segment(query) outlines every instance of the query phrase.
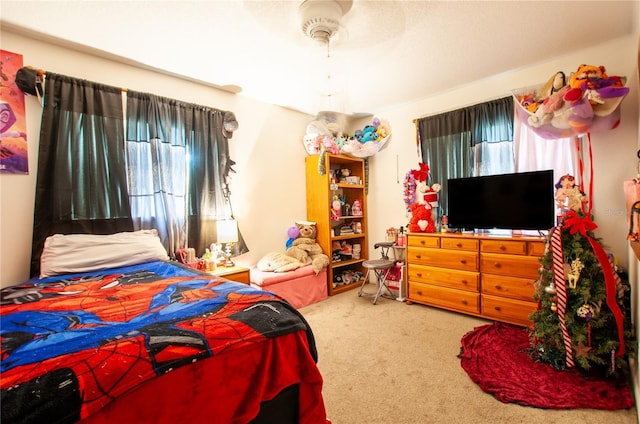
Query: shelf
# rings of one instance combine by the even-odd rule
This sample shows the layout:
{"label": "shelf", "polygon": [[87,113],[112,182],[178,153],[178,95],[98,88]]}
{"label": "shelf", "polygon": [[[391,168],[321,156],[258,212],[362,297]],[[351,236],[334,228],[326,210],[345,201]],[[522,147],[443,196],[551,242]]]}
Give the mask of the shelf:
{"label": "shelf", "polygon": [[351,290],[362,285],[362,280],[359,280],[359,281],[348,284],[344,284],[338,285],[331,290],[333,290],[333,294],[336,294]]}
{"label": "shelf", "polygon": [[345,188],[349,189],[350,188],[363,189],[365,185],[361,184],[357,184],[343,183],[333,183],[339,188]]}
{"label": "shelf", "polygon": [[354,264],[358,264],[363,262],[366,260],[362,258],[358,259],[355,259],[338,261],[334,261],[330,264],[332,268],[337,268],[346,266]]}
{"label": "shelf", "polygon": [[333,241],[347,240],[357,238],[362,238],[366,236],[364,233],[356,233],[352,234],[347,234],[338,236],[334,236],[330,238]]}
{"label": "shelf", "polygon": [[[334,278],[339,278],[338,274],[348,270],[365,274],[366,270],[361,264],[368,258],[367,211],[367,194],[365,189],[366,169],[364,159],[341,155],[326,154],[324,165],[324,172],[318,172],[318,156],[307,156],[305,161],[306,187],[307,219],[316,222],[317,228],[317,242],[329,257],[330,263],[327,270],[328,283],[327,288],[329,295],[346,291],[357,287],[361,283],[356,283],[333,286]],[[335,242],[360,245],[360,259],[352,259],[333,262],[332,256],[333,246]],[[346,213],[336,220],[332,219],[332,203],[335,196],[339,196],[342,202],[352,207],[350,209],[342,208],[340,212]],[[343,181],[332,182],[344,169],[348,169],[349,177],[356,177],[357,183],[350,183]],[[339,234],[339,228],[343,226],[349,226],[354,223],[361,232],[355,233]],[[360,201],[361,214],[352,216],[353,203]]]}

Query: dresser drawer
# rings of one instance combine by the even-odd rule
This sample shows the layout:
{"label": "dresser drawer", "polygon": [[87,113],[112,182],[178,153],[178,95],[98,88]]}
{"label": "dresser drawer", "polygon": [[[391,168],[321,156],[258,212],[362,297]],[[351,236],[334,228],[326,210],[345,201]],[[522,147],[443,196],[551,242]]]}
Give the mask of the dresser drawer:
{"label": "dresser drawer", "polygon": [[463,271],[445,269],[434,267],[410,264],[408,268],[408,277],[409,281],[416,282],[425,283],[463,290],[479,292],[479,273],[475,272]]}
{"label": "dresser drawer", "polygon": [[499,253],[521,255],[527,255],[527,241],[499,240],[482,240],[480,248],[481,252],[494,253]]}
{"label": "dresser drawer", "polygon": [[442,237],[441,242],[441,247],[446,249],[459,250],[469,250],[476,251],[478,250],[479,242],[477,239],[453,238]]}
{"label": "dresser drawer", "polygon": [[531,241],[527,243],[528,247],[528,255],[535,256],[539,256],[541,257],[545,255],[545,246],[546,248],[545,242],[541,241],[534,241],[536,242]]}
{"label": "dresser drawer", "polygon": [[500,275],[488,274],[484,274],[482,278],[482,293],[528,301],[533,301],[535,279],[529,278],[512,277]]}
{"label": "dresser drawer", "polygon": [[482,253],[480,259],[480,269],[482,273],[487,273],[519,277],[538,279],[538,269],[541,267],[540,258],[531,256],[506,255]]}
{"label": "dresser drawer", "polygon": [[463,312],[476,314],[479,313],[480,295],[472,292],[460,290],[417,283],[413,283],[410,281],[408,287],[408,298],[413,301]]}
{"label": "dresser drawer", "polygon": [[528,302],[520,300],[500,298],[488,295],[482,295],[482,315],[488,318],[500,321],[512,323],[525,326],[529,326],[532,322],[529,318],[529,314],[537,309],[537,304],[534,302]]}
{"label": "dresser drawer", "polygon": [[442,249],[423,248],[409,247],[407,254],[407,259],[408,263],[441,267],[469,271],[478,271],[478,253],[469,251],[458,251]]}
{"label": "dresser drawer", "polygon": [[409,234],[407,240],[407,245],[417,247],[429,247],[436,248],[440,247],[440,237],[434,236],[424,236]]}

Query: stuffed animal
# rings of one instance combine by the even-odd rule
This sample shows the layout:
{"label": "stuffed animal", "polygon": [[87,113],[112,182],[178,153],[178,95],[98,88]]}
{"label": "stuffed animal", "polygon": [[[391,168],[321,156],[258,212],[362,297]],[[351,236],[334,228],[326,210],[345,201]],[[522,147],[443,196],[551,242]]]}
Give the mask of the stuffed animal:
{"label": "stuffed animal", "polygon": [[537,128],[550,123],[556,115],[556,113],[560,113],[570,106],[567,101],[565,103],[565,96],[571,89],[570,85],[566,85],[549,96],[550,97],[545,98],[533,114],[528,117],[528,121],[530,125]]}
{"label": "stuffed animal", "polygon": [[605,67],[603,66],[597,66],[582,64],[578,67],[577,71],[570,76],[568,85],[572,88],[565,95],[565,100],[575,102],[584,98],[588,99],[589,103],[593,105],[604,103],[603,102],[596,90],[597,80],[608,78]]}
{"label": "stuffed animal", "polygon": [[329,265],[329,257],[323,253],[322,249],[316,241],[317,231],[316,223],[307,221],[295,222],[299,230],[299,235],[293,242],[291,247],[286,250],[286,255],[292,257],[301,262],[307,264],[311,264],[316,275],[319,274],[323,267]]}
{"label": "stuffed animal", "polygon": [[358,141],[363,144],[370,141],[377,141],[378,135],[375,125],[365,125],[363,129],[355,131],[355,136]]}
{"label": "stuffed animal", "polygon": [[549,112],[540,110],[540,106],[544,104],[546,100],[566,86],[566,81],[565,74],[560,71],[553,74],[542,87],[531,92],[520,95],[517,98],[519,104],[531,114],[535,114],[534,122],[540,125],[541,127],[543,119],[548,118],[545,123],[547,122],[552,118],[544,116]]}
{"label": "stuffed animal", "polygon": [[410,206],[411,214],[411,218],[407,228],[411,232],[426,232],[431,233],[435,232],[435,222],[432,216],[431,206],[428,204],[414,203]]}
{"label": "stuffed animal", "polygon": [[536,94],[535,101],[542,102],[556,92],[566,85],[566,78],[564,72],[559,71],[552,75],[546,83],[538,90],[536,90]]}
{"label": "stuffed animal", "polygon": [[261,271],[280,273],[278,272],[285,272],[294,270],[306,264],[297,260],[297,259],[280,252],[269,252],[257,262],[257,268]]}
{"label": "stuffed animal", "polygon": [[[624,86],[626,80],[622,77],[607,75],[605,67],[581,64],[576,71],[569,79],[570,90],[564,95],[564,100],[571,105],[572,114],[567,121],[574,132],[580,134],[588,131],[597,117],[609,116],[618,107],[620,102],[629,93],[629,88]],[[620,120],[611,123],[609,130],[615,128]]]}
{"label": "stuffed animal", "polygon": [[299,230],[297,226],[293,226],[288,229],[287,235],[288,233],[288,239],[286,243],[286,247],[287,249],[291,247],[293,243],[293,242],[299,235]]}
{"label": "stuffed animal", "polygon": [[611,76],[607,75],[605,67],[582,64],[578,67],[576,72],[572,74],[569,80],[570,91],[566,94],[565,98],[570,101],[577,101],[583,98],[587,99],[592,106],[603,105],[606,99],[621,97],[625,96],[630,89],[624,87],[625,82],[623,78],[616,76]]}

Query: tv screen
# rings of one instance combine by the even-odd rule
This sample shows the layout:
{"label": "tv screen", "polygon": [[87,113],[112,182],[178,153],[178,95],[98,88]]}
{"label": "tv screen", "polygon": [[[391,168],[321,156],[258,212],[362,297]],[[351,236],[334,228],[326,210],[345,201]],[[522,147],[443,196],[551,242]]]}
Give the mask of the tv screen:
{"label": "tv screen", "polygon": [[554,226],[555,209],[553,171],[549,170],[454,179],[449,179],[447,183],[448,217],[450,228],[458,230],[479,230],[496,229],[519,230],[548,230]]}

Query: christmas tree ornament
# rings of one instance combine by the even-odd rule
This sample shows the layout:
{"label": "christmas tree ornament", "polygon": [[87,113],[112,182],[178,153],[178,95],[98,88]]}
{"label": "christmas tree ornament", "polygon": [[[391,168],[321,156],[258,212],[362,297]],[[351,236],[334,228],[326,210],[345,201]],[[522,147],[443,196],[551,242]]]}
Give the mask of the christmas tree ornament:
{"label": "christmas tree ornament", "polygon": [[589,321],[594,315],[594,311],[592,306],[588,304],[585,304],[578,308],[577,313],[578,316],[586,321]]}
{"label": "christmas tree ornament", "polygon": [[581,272],[585,265],[577,258],[572,261],[570,265],[566,263],[564,264],[565,270],[565,277],[568,282],[568,286],[573,289],[575,289]]}
{"label": "christmas tree ornament", "polygon": [[587,346],[582,342],[579,343],[579,344],[574,347],[576,352],[576,356],[579,357],[587,357],[591,348],[592,347]]}
{"label": "christmas tree ornament", "polygon": [[548,287],[547,285],[544,289],[546,293],[551,294],[555,294],[556,292],[555,286],[553,281],[551,281]]}

